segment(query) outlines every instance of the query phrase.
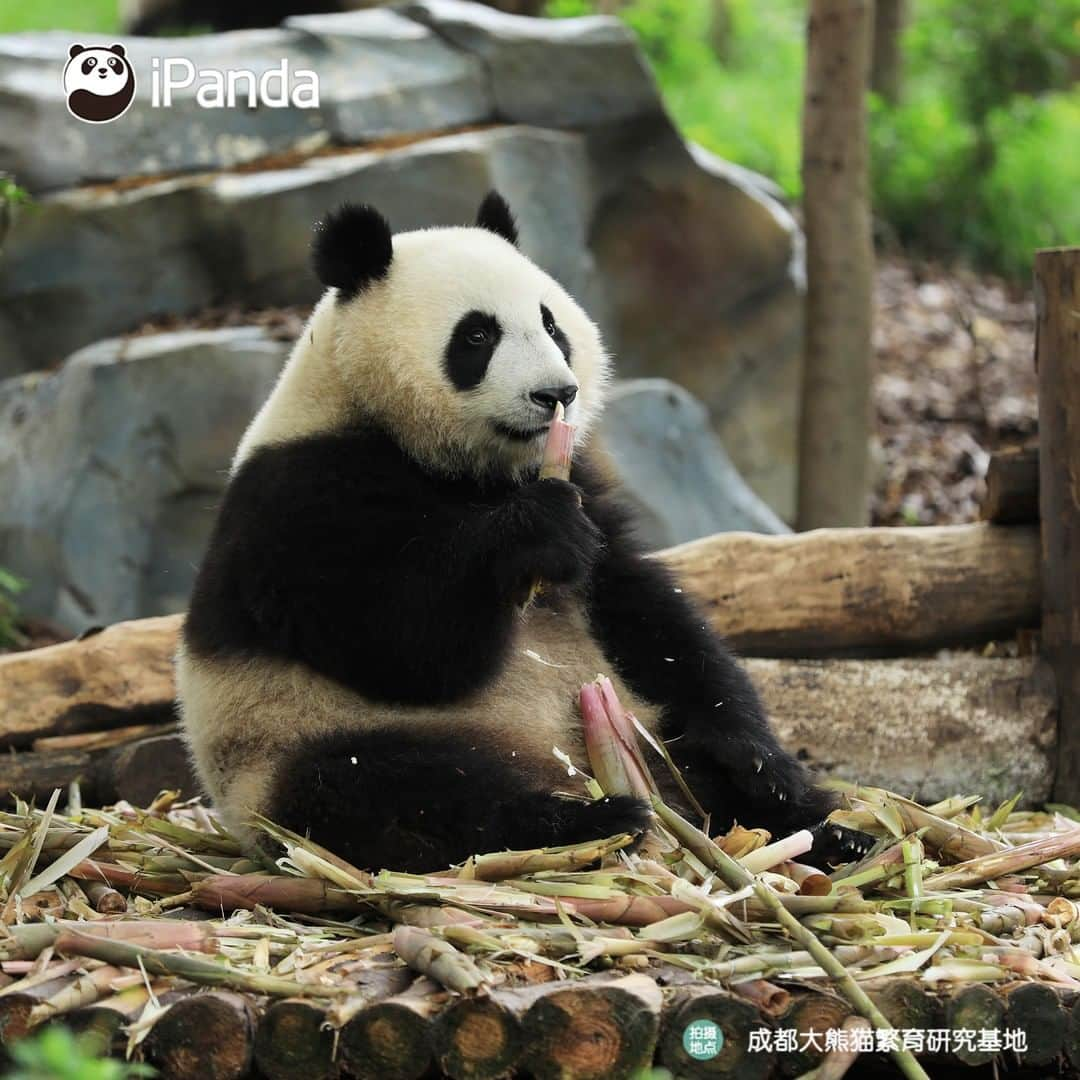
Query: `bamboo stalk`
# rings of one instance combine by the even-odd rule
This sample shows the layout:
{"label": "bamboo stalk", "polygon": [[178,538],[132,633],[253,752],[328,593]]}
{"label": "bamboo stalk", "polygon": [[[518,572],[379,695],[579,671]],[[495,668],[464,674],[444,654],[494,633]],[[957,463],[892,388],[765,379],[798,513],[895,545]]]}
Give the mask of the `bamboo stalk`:
{"label": "bamboo stalk", "polygon": [[448,989],[461,993],[466,993],[483,987],[489,981],[470,958],[449,943],[420,928],[399,925],[394,931],[393,942],[395,951],[411,968],[430,977]]}
{"label": "bamboo stalk", "polygon": [[[707,837],[654,796],[653,801],[654,809],[679,840],[716,870],[731,889],[752,887],[758,897],[770,910],[781,927],[810,952],[816,962],[827,972],[854,1007],[878,1029],[890,1030],[889,1023],[862,989],[826,947],[787,910],[768,886],[755,878]],[[911,1080],[929,1080],[928,1076],[909,1051],[900,1049],[890,1053],[901,1072]]]}
{"label": "bamboo stalk", "polygon": [[941,891],[965,888],[1007,875],[1017,873],[1059,858],[1069,858],[1080,854],[1080,827],[1068,833],[1052,836],[1012,848],[983,855],[966,861],[925,879],[923,885],[927,891]]}
{"label": "bamboo stalk", "polygon": [[370,909],[370,903],[321,879],[263,874],[247,874],[240,876],[227,875],[219,876],[212,875],[191,883],[192,900],[197,906],[213,911],[221,911],[227,914],[239,909],[251,910],[258,906],[312,915],[333,911],[356,914]]}
{"label": "bamboo stalk", "polygon": [[55,945],[58,952],[96,959],[120,966],[140,968],[153,975],[175,975],[201,985],[249,991],[270,996],[289,996],[336,997],[346,992],[345,988],[299,983],[288,979],[244,971],[227,965],[182,954],[165,952],[121,941],[92,937],[88,934],[64,931],[57,937]]}

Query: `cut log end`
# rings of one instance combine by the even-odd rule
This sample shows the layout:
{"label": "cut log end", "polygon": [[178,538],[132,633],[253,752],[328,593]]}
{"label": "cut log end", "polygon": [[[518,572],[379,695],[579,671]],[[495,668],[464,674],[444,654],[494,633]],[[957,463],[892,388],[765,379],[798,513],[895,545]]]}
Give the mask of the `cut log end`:
{"label": "cut log end", "polygon": [[522,1064],[526,1071],[539,1080],[557,1080],[568,1075],[583,1080],[601,1080],[613,1076],[625,1076],[650,1064],[659,1031],[660,994],[655,985],[643,976],[631,976],[606,984],[584,982],[580,985],[547,993],[533,1004],[525,1015],[523,1025],[526,1049]]}
{"label": "cut log end", "polygon": [[[960,990],[950,999],[946,1012],[948,1028],[955,1032],[961,1030],[982,1032],[1000,1030],[1004,1025],[1005,1005],[999,996],[985,985],[973,985]],[[954,1056],[967,1065],[981,1065],[989,1063],[996,1056],[994,1051],[968,1047],[954,1040]]]}
{"label": "cut log end", "polygon": [[[660,1047],[663,1062],[677,1077],[730,1077],[748,1080],[763,1080],[772,1075],[776,1065],[776,1055],[770,1050],[751,1049],[751,1032],[768,1027],[755,1007],[748,1001],[719,990],[696,990],[680,995],[674,1012],[666,1019]],[[705,1037],[717,1029],[721,1035],[716,1042],[717,1053],[711,1056],[695,1056],[694,1028],[701,1028]],[[713,1047],[703,1044],[702,1052],[707,1055]]]}
{"label": "cut log end", "polygon": [[377,1003],[363,1010],[342,1028],[339,1037],[339,1054],[348,1074],[360,1080],[416,1080],[427,1072],[432,1058],[432,1032],[428,1016],[403,1002],[391,1000]]}
{"label": "cut log end", "polygon": [[260,1021],[255,1040],[255,1059],[261,1074],[268,1080],[322,1080],[333,1075],[334,1034],[325,1024],[325,1011],[309,1002],[298,1000],[284,1000],[272,1004]]}
{"label": "cut log end", "polygon": [[252,1064],[254,1021],[251,1005],[240,995],[223,992],[209,992],[184,998],[175,1003],[153,1027],[144,1043],[147,1060],[171,1080],[240,1080],[248,1075]]}
{"label": "cut log end", "polygon": [[852,1013],[852,1008],[848,1002],[831,994],[804,994],[796,998],[791,1007],[780,1021],[780,1026],[793,1030],[797,1033],[796,1044],[800,1049],[784,1055],[781,1061],[781,1070],[785,1076],[799,1076],[817,1067],[824,1058],[826,1034],[830,1029],[839,1030]]}
{"label": "cut log end", "polygon": [[517,1014],[492,998],[461,998],[450,1004],[439,1016],[433,1027],[432,1035],[434,1052],[439,1068],[449,1076],[463,1080],[493,1080],[510,1074],[523,1049],[521,1024]]}
{"label": "cut log end", "polygon": [[1025,1033],[1027,1050],[1019,1055],[1024,1066],[1045,1066],[1055,1060],[1065,1045],[1069,1018],[1062,1007],[1057,994],[1047,985],[1036,983],[1026,983],[1015,988],[1009,993],[1005,1021],[1005,1028],[1021,1030]]}

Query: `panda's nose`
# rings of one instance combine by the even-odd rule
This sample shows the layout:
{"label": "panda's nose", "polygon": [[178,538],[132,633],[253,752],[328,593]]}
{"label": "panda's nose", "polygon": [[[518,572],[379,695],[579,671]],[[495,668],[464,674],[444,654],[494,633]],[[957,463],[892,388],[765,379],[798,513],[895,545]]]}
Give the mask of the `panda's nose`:
{"label": "panda's nose", "polygon": [[560,387],[543,388],[532,391],[529,396],[534,403],[552,412],[560,401],[566,408],[576,397],[579,388],[571,383]]}

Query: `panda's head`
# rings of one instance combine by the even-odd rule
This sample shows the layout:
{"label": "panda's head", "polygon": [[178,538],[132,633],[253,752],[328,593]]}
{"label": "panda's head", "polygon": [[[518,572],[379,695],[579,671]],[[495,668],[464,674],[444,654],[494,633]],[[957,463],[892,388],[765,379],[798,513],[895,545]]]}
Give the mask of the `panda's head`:
{"label": "panda's head", "polygon": [[427,229],[393,235],[387,221],[369,206],[344,205],[317,226],[312,259],[319,278],[330,290],[313,322],[313,333],[328,335],[331,360],[353,414],[386,428],[411,457],[445,472],[522,474],[540,462],[545,437],[558,401],[583,436],[599,409],[609,366],[597,328],[565,290],[517,249],[517,231],[509,206],[493,191],[482,203],[475,226]]}

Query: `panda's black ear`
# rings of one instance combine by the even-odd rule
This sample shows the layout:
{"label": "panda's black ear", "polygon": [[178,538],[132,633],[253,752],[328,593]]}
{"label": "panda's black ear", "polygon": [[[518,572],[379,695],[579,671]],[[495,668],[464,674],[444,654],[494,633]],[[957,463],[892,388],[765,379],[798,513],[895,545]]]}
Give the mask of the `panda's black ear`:
{"label": "panda's black ear", "polygon": [[126,51],[124,46],[119,43],[115,43],[108,47],[110,51],[122,58],[126,56]]}
{"label": "panda's black ear", "polygon": [[72,59],[84,52],[87,48],[84,45],[76,43],[77,44],[72,44],[69,50],[69,59]]}
{"label": "panda's black ear", "polygon": [[518,242],[518,232],[513,214],[504,198],[497,191],[492,190],[486,196],[480,206],[476,221],[476,226],[497,234],[516,246]]}
{"label": "panda's black ear", "polygon": [[337,288],[341,300],[352,299],[369,284],[385,276],[390,266],[393,254],[392,233],[388,222],[373,207],[346,203],[319,222],[314,232],[312,258],[315,272],[324,286]]}

